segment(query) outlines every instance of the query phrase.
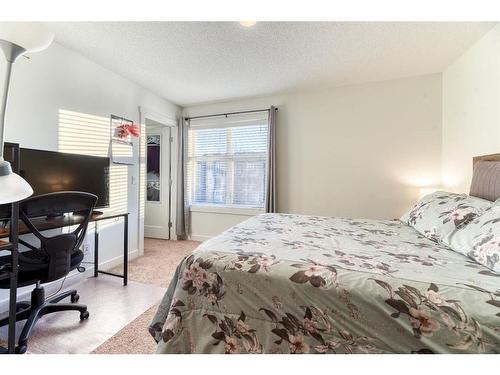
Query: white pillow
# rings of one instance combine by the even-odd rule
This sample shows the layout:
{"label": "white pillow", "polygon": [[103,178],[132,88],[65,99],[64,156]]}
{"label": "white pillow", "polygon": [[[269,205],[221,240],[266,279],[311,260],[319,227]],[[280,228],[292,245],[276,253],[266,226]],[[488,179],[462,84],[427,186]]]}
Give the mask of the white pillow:
{"label": "white pillow", "polygon": [[479,263],[487,267],[496,272],[500,273],[500,204],[498,200],[496,204],[491,207],[480,216],[464,227],[459,229],[450,237],[449,246],[454,250],[470,257]]}
{"label": "white pillow", "polygon": [[458,229],[466,225],[494,204],[489,201],[464,194],[459,194],[441,191],[436,191],[424,197],[406,213],[399,219],[404,223],[412,227],[431,240],[441,243],[447,243],[451,235]]}

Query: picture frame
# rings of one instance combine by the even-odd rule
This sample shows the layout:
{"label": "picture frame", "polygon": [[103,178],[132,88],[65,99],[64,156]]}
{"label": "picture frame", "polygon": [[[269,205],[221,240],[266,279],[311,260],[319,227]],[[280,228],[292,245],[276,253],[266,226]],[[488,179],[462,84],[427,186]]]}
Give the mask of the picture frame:
{"label": "picture frame", "polygon": [[110,115],[110,149],[111,159],[114,164],[134,165],[132,136],[126,131],[126,127],[133,125],[133,121],[116,115]]}

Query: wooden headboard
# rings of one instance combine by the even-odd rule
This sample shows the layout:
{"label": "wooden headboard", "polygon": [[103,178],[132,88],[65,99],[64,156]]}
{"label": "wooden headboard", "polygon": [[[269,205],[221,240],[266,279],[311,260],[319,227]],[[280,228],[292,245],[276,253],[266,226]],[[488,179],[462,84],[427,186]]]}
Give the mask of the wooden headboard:
{"label": "wooden headboard", "polygon": [[474,165],[479,161],[489,161],[500,162],[500,153],[496,153],[498,154],[492,154],[480,156],[473,157],[473,165]]}
{"label": "wooden headboard", "polygon": [[473,176],[470,191],[470,195],[492,201],[494,201],[500,198],[500,153],[498,154],[492,154],[473,157]]}

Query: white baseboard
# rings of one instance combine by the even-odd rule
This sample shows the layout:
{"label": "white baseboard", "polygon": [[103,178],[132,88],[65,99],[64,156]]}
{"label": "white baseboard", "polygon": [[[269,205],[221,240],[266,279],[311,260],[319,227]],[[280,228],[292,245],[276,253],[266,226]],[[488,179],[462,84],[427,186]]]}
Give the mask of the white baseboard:
{"label": "white baseboard", "polygon": [[[99,264],[99,269],[106,271],[114,267],[122,264],[123,262],[123,255],[121,255],[114,258],[108,260]],[[138,257],[139,255],[139,251],[140,250],[136,249],[132,251],[129,251],[128,256],[128,260],[130,261]],[[93,267],[89,267],[92,269],[93,271]]]}
{"label": "white baseboard", "polygon": [[[89,265],[81,264],[87,269],[82,274],[75,270],[70,273],[65,279],[63,289],[80,282],[85,278],[92,277],[94,268],[93,265]],[[123,263],[123,255],[105,261],[100,263],[99,264],[99,269],[105,271]],[[30,299],[31,292],[34,287],[33,285],[18,289],[17,301],[23,301]],[[58,291],[61,285],[62,280],[59,280],[43,285],[46,291],[46,295],[48,296]],[[0,313],[6,312],[8,309],[8,295],[0,300]],[[139,253],[138,249],[129,252],[129,261],[130,261],[138,257]]]}
{"label": "white baseboard", "polygon": [[202,242],[210,239],[214,236],[202,235],[191,235],[190,238],[191,240],[196,241],[200,241]]}

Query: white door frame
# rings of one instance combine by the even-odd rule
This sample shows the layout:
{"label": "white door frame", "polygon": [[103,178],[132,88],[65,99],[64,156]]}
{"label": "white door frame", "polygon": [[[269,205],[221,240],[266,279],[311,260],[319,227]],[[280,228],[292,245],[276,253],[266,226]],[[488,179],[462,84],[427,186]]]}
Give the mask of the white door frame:
{"label": "white door frame", "polygon": [[[146,123],[146,119],[149,119],[167,126],[171,127],[171,137],[173,138],[171,144],[171,178],[172,182],[171,189],[171,194],[170,215],[172,224],[171,239],[176,240],[177,238],[175,230],[176,226],[177,179],[178,141],[178,121],[177,119],[142,106],[139,106],[139,116],[141,128],[145,129]],[[138,211],[138,224],[139,246],[139,255],[144,255],[144,217],[141,217],[141,207],[145,207],[145,186],[140,185],[138,191],[139,208]],[[145,165],[145,160],[141,160],[141,149],[143,142],[142,137],[146,137],[145,131],[141,136],[141,142],[139,142],[138,162],[139,180],[142,172],[141,168]]]}

